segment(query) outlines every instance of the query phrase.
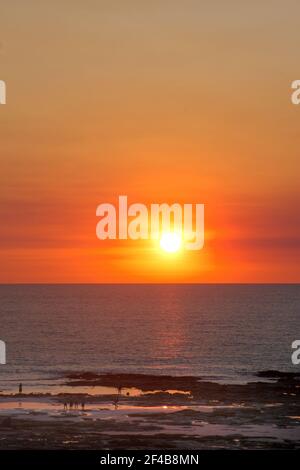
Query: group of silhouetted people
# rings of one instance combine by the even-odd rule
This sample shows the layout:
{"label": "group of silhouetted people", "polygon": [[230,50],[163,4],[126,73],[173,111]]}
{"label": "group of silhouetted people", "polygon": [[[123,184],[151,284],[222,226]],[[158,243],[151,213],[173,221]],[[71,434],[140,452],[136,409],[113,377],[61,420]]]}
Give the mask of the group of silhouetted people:
{"label": "group of silhouetted people", "polygon": [[79,407],[80,404],[81,406],[81,410],[84,411],[85,407],[85,403],[83,402],[81,402],[81,405],[78,401],[74,401],[70,400],[69,402],[64,402],[63,404],[64,410],[68,410],[78,409]]}

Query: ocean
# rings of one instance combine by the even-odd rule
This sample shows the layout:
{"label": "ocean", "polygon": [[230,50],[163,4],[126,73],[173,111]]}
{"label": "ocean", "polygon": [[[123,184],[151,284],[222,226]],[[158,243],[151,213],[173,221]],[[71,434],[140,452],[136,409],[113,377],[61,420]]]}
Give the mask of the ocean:
{"label": "ocean", "polygon": [[259,371],[269,369],[299,372],[299,367],[291,364],[292,341],[300,338],[300,285],[294,285],[104,285],[0,285],[1,311],[0,339],[6,341],[7,353],[7,365],[0,365],[0,391],[17,391],[17,384],[21,381],[28,390],[51,391],[51,385],[62,383],[66,374],[73,371],[113,372],[199,376],[207,380],[232,383],[256,380],[255,374]]}

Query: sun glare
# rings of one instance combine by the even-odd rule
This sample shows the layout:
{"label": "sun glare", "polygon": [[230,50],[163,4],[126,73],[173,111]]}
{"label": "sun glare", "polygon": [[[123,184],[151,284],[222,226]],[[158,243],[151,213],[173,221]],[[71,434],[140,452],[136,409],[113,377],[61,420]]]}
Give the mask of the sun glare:
{"label": "sun glare", "polygon": [[163,233],[160,240],[160,247],[165,251],[169,253],[173,253],[179,250],[181,246],[181,238],[179,234],[174,232],[169,232],[171,233]]}

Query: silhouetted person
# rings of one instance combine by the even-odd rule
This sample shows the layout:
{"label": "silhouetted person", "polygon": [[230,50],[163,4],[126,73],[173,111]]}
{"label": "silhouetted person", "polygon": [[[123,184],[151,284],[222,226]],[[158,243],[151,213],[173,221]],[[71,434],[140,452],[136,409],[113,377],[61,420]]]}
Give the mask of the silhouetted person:
{"label": "silhouetted person", "polygon": [[23,393],[22,392],[22,383],[20,383],[19,386],[19,394]]}
{"label": "silhouetted person", "polygon": [[117,395],[114,401],[115,409],[118,409],[118,405],[119,401],[122,391],[122,387],[120,385],[117,390],[117,392],[118,390]]}
{"label": "silhouetted person", "polygon": [[84,411],[85,404],[83,401],[81,404],[82,411]]}
{"label": "silhouetted person", "polygon": [[67,404],[65,401],[63,405],[64,406],[64,410],[67,410]]}

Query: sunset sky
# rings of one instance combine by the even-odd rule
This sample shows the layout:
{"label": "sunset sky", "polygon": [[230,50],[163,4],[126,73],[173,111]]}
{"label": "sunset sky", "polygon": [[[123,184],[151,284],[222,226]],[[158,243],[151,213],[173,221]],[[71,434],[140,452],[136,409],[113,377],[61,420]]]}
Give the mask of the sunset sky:
{"label": "sunset sky", "polygon": [[[7,104],[0,106],[0,282],[300,282],[300,236],[299,202],[300,107],[291,104],[291,82],[300,78],[299,48],[300,40],[300,1],[255,0],[251,2],[227,1],[108,1],[85,0],[41,2],[37,0],[1,2],[0,29],[0,78],[7,84]],[[167,254],[148,241],[101,241],[96,238],[96,207],[103,202],[116,203],[120,194],[128,194],[129,202],[154,203],[158,202],[205,203],[205,245],[202,251]]]}

